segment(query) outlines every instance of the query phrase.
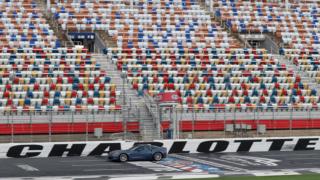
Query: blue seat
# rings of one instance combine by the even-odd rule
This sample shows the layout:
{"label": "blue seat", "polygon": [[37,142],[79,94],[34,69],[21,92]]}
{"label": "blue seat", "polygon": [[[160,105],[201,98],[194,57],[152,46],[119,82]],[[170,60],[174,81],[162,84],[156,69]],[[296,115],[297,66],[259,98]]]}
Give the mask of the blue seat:
{"label": "blue seat", "polygon": [[53,103],[53,105],[60,105],[60,99],[58,98],[54,98]]}
{"label": "blue seat", "polygon": [[31,105],[31,100],[28,98],[27,97],[24,101],[24,105],[29,106]]}
{"label": "blue seat", "polygon": [[54,96],[54,98],[59,98],[61,96],[61,92],[59,91],[55,91]]}

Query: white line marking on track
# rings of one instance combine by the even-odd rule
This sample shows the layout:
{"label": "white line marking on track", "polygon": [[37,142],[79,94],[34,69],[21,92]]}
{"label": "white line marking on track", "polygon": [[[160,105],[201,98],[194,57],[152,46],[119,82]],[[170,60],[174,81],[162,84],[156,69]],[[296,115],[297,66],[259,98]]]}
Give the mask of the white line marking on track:
{"label": "white line marking on track", "polygon": [[296,158],[288,156],[287,159],[292,160],[319,160],[320,158],[319,157],[317,158],[313,158],[309,157],[311,158],[306,157]]}
{"label": "white line marking on track", "polygon": [[98,166],[119,166],[124,164],[110,164],[104,163],[106,164],[73,164],[70,166],[79,167],[83,167]]}
{"label": "white line marking on track", "polygon": [[186,175],[180,174],[182,175],[176,175],[172,176],[172,179],[188,179],[203,178],[218,178],[219,176],[220,175],[212,174],[204,174],[200,175],[202,174],[197,174],[193,175],[193,174]]}
{"label": "white line marking on track", "polygon": [[281,160],[267,158],[263,157],[251,156],[246,156],[240,155],[242,156],[236,155],[223,155],[225,156],[221,156],[221,158],[234,161],[237,162],[245,163],[250,166],[261,166],[259,165],[266,166],[278,166],[277,162],[281,162]]}
{"label": "white line marking on track", "polygon": [[124,176],[120,176],[114,177],[114,176],[108,179],[111,180],[144,180],[165,179],[186,179],[205,178],[218,178],[219,176],[220,175],[212,174],[194,173],[176,174],[178,173],[166,173],[164,174],[143,174],[135,175],[127,176],[129,175]]}
{"label": "white line marking on track", "polygon": [[27,164],[19,164],[16,166],[26,171],[38,171],[40,170]]}
{"label": "white line marking on track", "polygon": [[301,171],[310,171],[315,170],[320,172],[320,168],[290,168],[286,169],[273,169],[259,170],[255,170],[249,171],[247,172],[252,172],[267,171],[277,171],[275,172],[284,171],[292,171],[296,172]]}
{"label": "white line marking on track", "polygon": [[[269,155],[267,154],[257,154],[257,156],[261,156],[272,157],[288,157],[288,155],[286,154],[276,154],[278,155],[274,154]],[[309,153],[311,154],[300,154],[296,153],[296,154],[289,155],[289,157],[300,156],[318,156],[318,154],[314,153],[316,154]]]}
{"label": "white line marking on track", "polygon": [[101,171],[120,171],[127,170],[125,171],[130,170],[137,170],[137,168],[126,168],[116,169],[112,169],[108,168],[110,169],[102,168],[104,169],[86,169],[82,171],[88,172]]}
{"label": "white line marking on track", "polygon": [[248,165],[240,163],[230,161],[222,159],[219,159],[222,157],[218,158],[215,158],[214,160],[223,162],[231,164],[233,164],[241,166],[248,166]]}
{"label": "white line marking on track", "polygon": [[15,178],[10,177],[0,178],[0,180],[9,180],[7,179],[14,180],[22,180],[26,179],[35,180],[66,180],[83,179],[101,179],[101,175],[87,175],[83,176],[47,176],[31,177],[13,177]]}
{"label": "white line marking on track", "polygon": [[246,169],[240,168],[228,165],[218,163],[214,162],[201,159],[197,159],[197,158],[190,157],[174,154],[173,154],[170,156],[185,160],[187,160],[200,163],[213,166],[214,167],[222,168],[235,171],[249,171]]}
{"label": "white line marking on track", "polygon": [[311,169],[308,171],[315,173],[319,173],[320,175],[320,169]]}
{"label": "white line marking on track", "polygon": [[257,171],[255,172],[250,172],[255,176],[278,176],[293,175],[300,175],[300,173],[292,171],[281,171],[277,172],[273,171]]}
{"label": "white line marking on track", "polygon": [[130,162],[128,163],[139,167],[140,167],[144,168],[149,169],[156,172],[161,172],[166,171],[164,172],[169,172],[182,171],[179,169],[175,168],[160,164],[152,162],[146,161],[138,161],[134,162]]}
{"label": "white line marking on track", "polygon": [[121,177],[111,178],[108,180],[153,180],[158,179],[158,176],[152,176],[154,175],[149,176],[147,175],[145,176],[131,177]]}
{"label": "white line marking on track", "polygon": [[86,162],[106,162],[106,160],[62,160],[64,161],[60,161],[58,162],[67,163],[72,163],[77,162],[81,163]]}

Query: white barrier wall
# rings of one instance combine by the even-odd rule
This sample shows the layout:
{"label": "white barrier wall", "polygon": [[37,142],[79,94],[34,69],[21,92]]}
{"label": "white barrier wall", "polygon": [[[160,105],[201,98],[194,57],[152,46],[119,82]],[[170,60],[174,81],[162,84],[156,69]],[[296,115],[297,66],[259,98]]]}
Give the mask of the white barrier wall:
{"label": "white barrier wall", "polygon": [[320,150],[320,136],[315,136],[313,137],[296,137],[266,138],[247,138],[225,139],[190,139],[168,140],[158,140],[151,142],[141,142],[117,141],[69,142],[39,143],[18,143],[0,144],[0,158],[19,158],[42,157],[49,157],[58,156],[62,157],[73,156],[102,156],[113,150],[122,149],[127,149],[136,144],[143,143],[151,143],[155,145],[167,147],[169,153],[208,153],[231,152],[257,152],[280,151],[318,150]]}

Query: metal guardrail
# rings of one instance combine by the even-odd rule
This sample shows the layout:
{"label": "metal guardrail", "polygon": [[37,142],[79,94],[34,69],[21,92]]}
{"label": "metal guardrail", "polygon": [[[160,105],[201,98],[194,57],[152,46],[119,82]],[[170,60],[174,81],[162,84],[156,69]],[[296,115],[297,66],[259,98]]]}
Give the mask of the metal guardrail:
{"label": "metal guardrail", "polygon": [[158,102],[156,100],[146,93],[144,95],[145,104],[148,110],[151,115],[156,128],[156,132],[157,136],[161,136],[161,115]]}
{"label": "metal guardrail", "polygon": [[102,53],[102,49],[106,47],[107,47],[107,46],[103,40],[101,38],[99,34],[100,33],[95,33],[95,41],[94,45],[95,53]]}
{"label": "metal guardrail", "polygon": [[[161,121],[169,126],[165,128],[171,128],[176,133],[175,138],[205,138],[249,137],[265,136],[269,137],[290,136],[307,136],[318,135],[320,132],[320,110],[316,109],[298,110],[290,109],[286,111],[277,110],[262,111],[258,110],[238,111],[235,110],[227,111],[221,109],[217,109],[214,111],[205,111],[191,108],[187,110],[179,108],[169,108],[167,107],[161,111],[162,117]],[[261,127],[262,125],[265,129],[265,133],[260,133]],[[232,126],[233,130],[229,131],[226,127],[227,125]],[[244,129],[238,127],[247,127]],[[163,137],[167,137],[166,133]],[[174,123],[177,127],[173,126]]]}

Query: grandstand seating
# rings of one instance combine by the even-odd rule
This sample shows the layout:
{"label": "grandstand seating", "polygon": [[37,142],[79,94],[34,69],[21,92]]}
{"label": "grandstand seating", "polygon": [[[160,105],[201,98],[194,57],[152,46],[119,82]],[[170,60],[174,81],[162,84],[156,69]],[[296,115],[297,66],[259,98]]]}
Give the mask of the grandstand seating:
{"label": "grandstand seating", "polygon": [[[302,71],[306,71],[310,78],[316,78],[317,83],[319,83],[320,74],[318,72],[318,63],[320,47],[319,34],[320,36],[319,25],[319,9],[320,3],[317,1],[289,1],[286,3],[279,3],[275,1],[264,2],[258,1],[216,1],[212,4],[215,9],[215,15],[225,21],[227,25],[233,32],[248,33],[272,33],[277,37],[281,39],[281,45],[283,48],[280,53],[284,55],[287,59],[292,60]],[[209,6],[209,1],[206,2]]]}
{"label": "grandstand seating", "polygon": [[37,47],[41,48],[48,47],[60,47],[60,42],[54,34],[53,30],[51,30],[48,24],[34,1],[30,0],[14,0],[10,1],[4,1],[0,2],[0,47],[8,47],[12,48],[19,47]]}
{"label": "grandstand seating", "polygon": [[120,92],[116,91],[115,85],[110,83],[111,79],[105,71],[101,69],[100,65],[95,62],[88,53],[86,49],[78,48],[34,48],[12,49],[4,48],[0,50],[0,62],[1,66],[0,77],[0,111],[40,111],[45,112],[49,110],[60,111],[93,110],[91,111],[107,110],[119,108],[116,104],[116,97]]}
{"label": "grandstand seating", "polygon": [[210,47],[222,47],[226,48],[233,47],[239,47],[239,43],[234,39],[230,38],[215,22],[211,21],[211,17],[204,12],[200,7],[195,0],[181,1],[155,1],[151,3],[147,1],[139,1],[135,0],[132,8],[129,1],[108,1],[87,3],[76,1],[58,2],[52,10],[62,27],[71,31],[86,31],[103,30],[107,31],[109,35],[113,37],[119,47],[129,48],[136,47],[144,48],[149,47],[159,48]]}
{"label": "grandstand seating", "polygon": [[[273,105],[288,106],[303,103],[305,107],[312,107],[312,103],[317,103],[316,90],[311,90],[307,85],[300,82],[300,77],[296,77],[292,71],[288,71],[285,66],[280,64],[275,58],[264,50],[246,49],[240,49],[240,44],[228,34],[200,8],[196,1],[157,1],[151,3],[147,1],[134,1],[132,6],[124,1],[111,1],[96,3],[86,3],[74,1],[60,2],[52,9],[61,25],[71,31],[98,30],[104,30],[103,27],[107,27],[105,31],[114,38],[119,48],[109,49],[105,52],[117,63],[119,70],[127,71],[129,83],[142,95],[145,91],[153,96],[164,91],[177,91],[181,95],[180,102],[184,106],[200,105],[208,109],[225,106],[230,107],[261,106],[268,107]],[[110,16],[110,20],[101,22],[101,16],[97,16],[92,12],[101,12]],[[78,22],[83,22],[83,29],[75,28]],[[77,26],[82,27],[81,23]]]}
{"label": "grandstand seating", "polygon": [[[105,51],[117,64],[119,70],[127,72],[128,80],[141,96],[146,92],[153,96],[165,91],[176,91],[180,97],[179,101],[183,108],[198,106],[208,109],[219,107],[225,108],[237,108],[244,109],[259,106],[266,108],[276,106],[312,108],[316,106],[319,101],[317,90],[309,88],[308,84],[303,84],[300,77],[263,49],[242,49],[239,42],[222,29],[200,6],[196,0],[160,1],[147,1],[133,0],[131,5],[129,1],[111,1],[89,2],[70,0],[56,2],[50,10],[64,30],[81,32],[86,31],[105,30],[116,42],[118,48],[110,48]],[[241,12],[246,10],[243,6],[258,12],[258,16],[263,16],[265,12],[259,13],[262,6],[269,7],[275,7],[275,13],[279,9],[281,23],[287,20],[282,18],[287,15],[286,11],[281,11],[282,5],[277,5],[273,3],[255,2],[247,2],[219,1],[214,5],[218,7],[217,16],[222,16],[234,29],[234,23],[239,22],[235,19],[242,16]],[[78,77],[80,82],[82,76],[90,71],[90,75],[95,76],[99,74],[98,67],[88,63],[81,72],[72,64],[68,67],[60,67],[66,71],[75,68],[74,72]],[[84,89],[83,87],[63,85],[59,89],[66,90]],[[66,93],[52,93],[53,97],[69,98],[73,96]],[[266,28],[268,32],[276,32],[282,25],[276,26],[270,23],[270,27]],[[251,21],[259,21],[257,29],[265,32],[263,21],[258,18]],[[27,73],[22,70],[35,67],[16,66],[22,77]],[[114,103],[115,99],[108,99],[109,92],[104,92],[104,102]],[[48,67],[40,65],[37,69],[43,68],[49,71],[57,67],[52,65]],[[62,80],[60,78],[53,81],[73,83],[66,78]],[[109,90],[109,87],[101,87],[96,84],[99,91]],[[83,103],[81,99],[74,99],[71,104]],[[229,11],[236,11],[232,17],[228,15]],[[250,30],[251,26],[240,27],[245,30]],[[63,75],[63,71],[57,71],[57,74]],[[62,102],[51,100],[53,104]],[[293,4],[295,8],[301,4]],[[12,81],[21,82],[17,78]],[[94,103],[89,98],[89,104]],[[286,33],[280,36],[285,37]]]}
{"label": "grandstand seating", "polygon": [[[151,53],[154,58],[146,58],[145,49],[131,50],[127,49],[125,53],[121,53],[118,49],[114,50],[110,50],[108,54],[118,63],[118,67],[127,72],[129,81],[134,89],[138,90],[141,95],[146,92],[154,96],[161,92],[176,91],[181,97],[179,100],[183,108],[189,109],[195,106],[209,110],[216,108],[233,108],[246,109],[246,107],[254,108],[261,105],[265,110],[269,107],[284,106],[288,108],[295,106],[305,108],[312,108],[315,104],[320,102],[318,98],[316,89],[310,89],[308,85],[301,82],[301,78],[292,71],[287,69],[285,65],[280,64],[278,60],[264,50],[252,49],[232,49],[228,50],[224,49],[213,49],[209,52],[205,53],[206,58],[201,53],[189,51],[188,54],[162,53],[161,54],[154,52]],[[131,51],[140,51],[141,55]]]}
{"label": "grandstand seating", "polygon": [[114,84],[111,83],[111,79],[106,71],[101,69],[100,65],[96,63],[86,49],[77,47],[69,48],[61,48],[60,44],[40,10],[36,2],[29,0],[12,0],[10,1],[0,2],[0,7],[1,11],[0,34],[0,112],[20,112],[75,111],[88,110],[97,112],[101,110],[117,110],[121,108],[116,103],[116,98],[119,94]]}
{"label": "grandstand seating", "polygon": [[[240,49],[238,44],[213,21],[200,7],[195,1],[180,1],[170,2],[162,1],[150,3],[146,1],[134,1],[134,9],[130,11],[119,11],[125,14],[114,18],[116,23],[121,24],[115,30],[111,28],[108,32],[115,37],[118,47],[113,49],[109,48],[106,53],[117,63],[118,69],[127,72],[129,81],[134,89],[138,90],[140,95],[146,92],[153,96],[161,92],[175,91],[181,96],[179,100],[183,109],[196,108],[211,110],[217,108],[236,109],[255,109],[258,105],[265,109],[281,106],[285,107],[310,108],[317,106],[318,101],[317,90],[309,88],[307,84],[303,84],[300,77],[289,70],[274,57],[262,49]],[[194,17],[186,26],[183,20]],[[134,18],[134,23],[126,26],[126,22]],[[165,9],[166,15],[161,16],[161,9]],[[171,41],[167,44],[167,36],[172,36]],[[221,43],[221,34],[226,41]],[[129,5],[124,5],[120,7],[124,9]],[[130,33],[131,28],[135,29],[133,33]],[[208,41],[203,43],[202,38]],[[201,28],[202,24],[207,28]]]}
{"label": "grandstand seating", "polygon": [[319,32],[319,25],[318,21],[319,7],[319,2],[313,1],[296,1],[285,3],[253,1],[241,1],[216,1],[214,5],[216,9],[215,16],[221,17],[233,31],[237,32],[266,33],[274,33],[277,37],[281,38],[283,43],[288,47],[294,49],[306,48],[307,49],[320,49]]}
{"label": "grandstand seating", "polygon": [[[195,126],[197,130],[223,130],[226,122],[231,122],[229,119],[212,124],[212,111],[229,110],[247,111],[252,110],[287,110],[292,108],[303,111],[320,108],[320,97],[317,91],[301,81],[302,77],[285,65],[275,56],[262,49],[242,48],[240,42],[232,36],[194,0],[109,0],[105,1],[51,0],[52,4],[51,12],[62,29],[71,32],[86,32],[105,31],[117,46],[113,48],[107,47],[104,52],[117,66],[118,70],[126,73],[128,82],[141,95],[148,94],[154,97],[161,92],[175,92],[179,95],[177,108],[187,114],[189,109],[207,115],[203,121],[193,122],[190,113],[182,124],[182,130],[189,130]],[[92,112],[120,110],[121,106],[116,103],[119,93],[108,75],[84,48],[61,48],[59,42],[34,1],[30,0],[12,0],[0,3],[1,12],[0,33],[0,112],[55,112],[88,110]],[[319,45],[318,2],[306,1],[302,2],[290,1],[290,9],[281,3],[258,1],[236,1],[220,0],[214,1],[215,15],[223,20],[232,31],[238,33],[272,33],[283,42],[282,54],[320,83],[320,73],[318,73]],[[310,128],[319,128],[319,123],[309,126],[309,122],[302,119],[293,123],[287,119],[278,119],[281,124],[274,127],[271,115],[265,119],[260,119],[262,123],[267,124],[270,129],[300,128],[304,126]],[[103,129],[112,132],[123,131],[121,118],[113,121],[100,123]],[[52,127],[53,133],[67,132],[67,126],[75,126],[73,122],[58,122]],[[75,133],[88,131],[88,125],[80,118],[76,123]],[[36,127],[39,133],[46,133],[50,125],[39,121]],[[32,130],[28,123],[22,121],[19,133],[24,134]],[[257,124],[255,118],[236,119],[253,126]],[[6,134],[12,132],[11,128],[4,123],[0,128]],[[133,131],[139,131],[140,121],[131,123]],[[89,132],[93,132],[95,127],[99,127],[98,123],[89,127]],[[170,126],[164,119],[162,126]],[[99,120],[105,120],[102,115]]]}

